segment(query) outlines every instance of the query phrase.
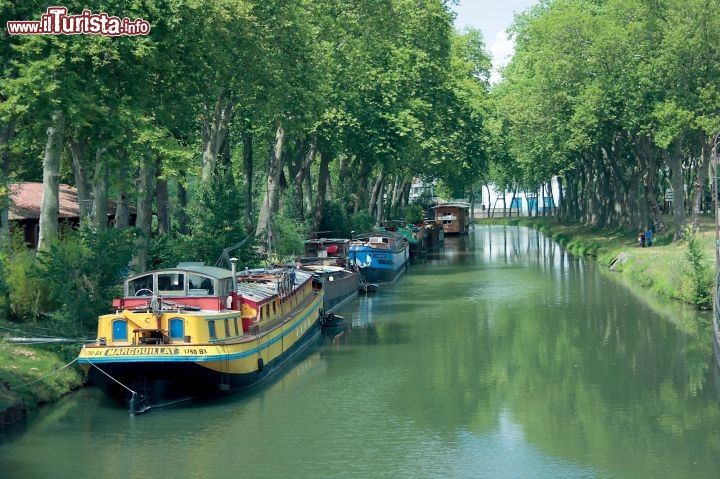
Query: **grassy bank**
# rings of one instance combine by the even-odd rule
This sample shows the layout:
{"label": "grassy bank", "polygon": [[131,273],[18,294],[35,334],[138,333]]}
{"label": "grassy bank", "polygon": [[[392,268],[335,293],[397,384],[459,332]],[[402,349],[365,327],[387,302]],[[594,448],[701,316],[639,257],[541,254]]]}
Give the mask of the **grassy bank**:
{"label": "grassy bank", "polygon": [[83,375],[74,362],[78,347],[56,346],[31,346],[11,344],[0,342],[0,427],[21,419],[29,411],[33,411],[40,405],[54,401],[82,386]]}
{"label": "grassy bank", "polygon": [[[603,229],[568,223],[549,217],[481,220],[478,224],[506,224],[527,226],[538,230],[554,240],[577,256],[591,259],[621,275],[622,279],[642,287],[650,293],[659,297],[688,304],[703,310],[709,306],[707,299],[711,297],[714,266],[715,226],[713,217],[702,218],[700,229],[691,240],[672,241],[673,231],[672,217],[667,218],[668,230],[656,234],[652,247],[640,248],[636,231]],[[696,256],[691,255],[691,242],[695,246]]]}

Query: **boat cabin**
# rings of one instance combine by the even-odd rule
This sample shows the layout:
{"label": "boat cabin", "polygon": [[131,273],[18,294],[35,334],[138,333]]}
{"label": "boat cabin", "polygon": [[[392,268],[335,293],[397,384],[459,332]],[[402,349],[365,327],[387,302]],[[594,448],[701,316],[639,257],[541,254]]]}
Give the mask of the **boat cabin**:
{"label": "boat cabin", "polygon": [[470,215],[469,214],[469,204],[456,202],[458,203],[447,203],[438,205],[434,207],[435,211],[435,221],[442,225],[445,234],[466,234],[469,230]]}
{"label": "boat cabin", "polygon": [[306,240],[304,243],[304,256],[314,258],[341,257],[347,257],[349,251],[350,239],[326,238],[316,239]]}
{"label": "boat cabin", "polygon": [[234,284],[232,272],[225,269],[197,264],[181,264],[176,268],[159,270],[141,273],[130,277],[125,280],[123,298],[113,300],[113,307],[118,309],[131,308],[147,304],[148,297],[159,296],[166,300],[171,300],[175,298],[183,298],[183,304],[209,310],[221,310],[227,308],[225,298],[234,293]]}

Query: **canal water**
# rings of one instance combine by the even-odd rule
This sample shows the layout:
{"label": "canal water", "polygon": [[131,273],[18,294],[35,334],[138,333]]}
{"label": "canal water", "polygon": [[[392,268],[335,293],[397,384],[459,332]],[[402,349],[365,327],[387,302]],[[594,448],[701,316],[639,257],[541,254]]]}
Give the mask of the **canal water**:
{"label": "canal water", "polygon": [[158,410],[134,417],[90,387],[42,410],[23,425],[0,433],[0,478],[52,478],[582,478],[720,478],[720,382],[713,362],[709,316],[671,306],[647,303],[595,265],[576,259],[535,231],[521,227],[493,226],[474,228],[467,237],[447,238],[444,249],[410,265],[406,275],[372,295],[360,297],[341,311],[347,324],[270,384],[250,393]]}

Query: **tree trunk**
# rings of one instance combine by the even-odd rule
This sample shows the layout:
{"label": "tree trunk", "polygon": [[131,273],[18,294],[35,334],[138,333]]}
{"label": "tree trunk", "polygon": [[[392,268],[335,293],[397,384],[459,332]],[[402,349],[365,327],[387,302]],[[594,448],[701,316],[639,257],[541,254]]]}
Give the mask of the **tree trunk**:
{"label": "tree trunk", "polygon": [[108,187],[109,165],[108,161],[103,161],[102,157],[108,148],[97,148],[96,154],[95,172],[93,182],[93,201],[92,220],[94,228],[98,231],[103,231],[107,229],[108,215],[107,207],[108,199]]}
{"label": "tree trunk", "polygon": [[259,237],[267,234],[268,246],[268,251],[272,246],[272,231],[271,218],[277,205],[279,192],[278,185],[283,167],[282,160],[282,153],[285,136],[285,134],[282,124],[278,124],[274,143],[269,156],[268,173],[266,183],[266,189],[260,210],[256,232]]}
{"label": "tree trunk", "polygon": [[186,172],[181,171],[177,183],[177,202],[175,215],[178,225],[178,231],[182,234],[189,234],[189,218],[187,212],[187,191],[185,187]]}
{"label": "tree trunk", "polygon": [[404,185],[400,177],[396,177],[393,184],[392,196],[390,206],[390,219],[400,219],[400,208],[399,206],[401,202],[403,187]]}
{"label": "tree trunk", "polygon": [[136,227],[140,230],[135,243],[136,250],[132,263],[133,270],[136,274],[147,270],[148,262],[149,242],[151,234],[152,220],[153,188],[153,181],[155,174],[155,168],[156,160],[152,156],[150,152],[146,152],[141,158],[138,181],[138,191]]}
{"label": "tree trunk", "polygon": [[[156,173],[155,194],[158,230],[158,235],[165,235],[170,233],[170,213],[168,188],[167,179]],[[158,167],[158,172],[161,170]]]}
{"label": "tree trunk", "polygon": [[114,223],[114,228],[124,228],[130,226],[130,212],[128,195],[126,191],[126,181],[128,172],[128,168],[127,164],[128,160],[127,155],[124,149],[117,150],[120,157],[116,181],[117,193],[115,210]]}
{"label": "tree trunk", "polygon": [[379,206],[379,198],[383,189],[383,184],[385,180],[385,174],[384,167],[381,167],[379,174],[373,187],[372,193],[368,205],[368,210],[370,214],[374,216],[379,221],[382,215],[379,212],[380,208]]}
{"label": "tree trunk", "polygon": [[[313,197],[312,178],[310,174],[305,174],[303,180],[303,186],[302,190],[303,194],[303,204],[305,208],[304,217],[309,218],[313,216]],[[328,176],[328,183],[329,181],[329,174]],[[327,189],[326,192],[327,195]]]}
{"label": "tree trunk", "polygon": [[357,173],[357,177],[353,210],[353,214],[358,212],[367,207],[368,210],[372,215],[374,211],[372,200],[366,204],[369,181],[369,170],[370,168],[369,164],[364,157],[359,157],[357,160],[358,165],[356,169]]}
{"label": "tree trunk", "polygon": [[52,124],[47,130],[47,139],[43,163],[43,185],[39,226],[38,252],[47,251],[51,243],[57,240],[58,234],[59,192],[59,167],[64,139],[65,118],[63,111],[55,111],[52,115]]}
{"label": "tree trunk", "polygon": [[[301,193],[301,199],[304,207],[303,212],[304,217],[309,218],[314,217],[312,197],[312,182],[310,169],[315,158],[318,152],[317,137],[313,135],[307,152],[304,157],[303,161],[294,177],[294,181],[298,189]],[[328,188],[326,183],[325,188]]]}
{"label": "tree trunk", "polygon": [[563,180],[561,176],[557,176],[556,179],[558,186],[558,217],[566,217],[566,209],[564,191],[563,184]]}
{"label": "tree trunk", "polygon": [[316,205],[313,217],[313,231],[318,232],[322,220],[325,203],[329,173],[329,167],[330,157],[324,150],[320,152],[320,162],[318,176],[318,181],[316,201]]}
{"label": "tree trunk", "polygon": [[71,139],[69,143],[73,164],[73,169],[75,181],[75,186],[77,190],[77,200],[81,219],[87,218],[90,215],[92,207],[92,199],[90,195],[90,187],[88,178],[86,176],[86,162],[85,157],[88,147],[86,140],[82,141],[75,139]]}
{"label": "tree trunk", "polygon": [[244,204],[244,210],[243,215],[245,228],[248,233],[252,232],[255,227],[253,221],[253,150],[252,133],[249,128],[242,133],[243,147],[243,168],[244,174],[243,178]]}
{"label": "tree trunk", "polygon": [[231,103],[227,97],[227,91],[224,89],[219,93],[212,112],[207,104],[203,105],[207,116],[212,116],[205,124],[203,128],[202,153],[202,183],[207,184],[211,181],[216,169],[218,154],[226,136],[228,123],[231,115],[232,107]]}
{"label": "tree trunk", "polygon": [[671,181],[673,192],[673,200],[672,209],[675,219],[674,240],[680,240],[683,236],[683,230],[685,226],[685,222],[684,177],[682,163],[682,139],[678,137],[672,145],[672,149],[666,157],[666,165],[670,168],[672,176]]}
{"label": "tree trunk", "polygon": [[653,226],[657,232],[663,232],[666,228],[657,199],[656,181],[655,180],[658,167],[655,157],[651,141],[647,136],[639,144],[638,155],[642,160],[642,170],[641,174],[646,197],[650,207],[651,219],[652,224],[647,226]]}
{"label": "tree trunk", "polygon": [[10,164],[9,157],[6,150],[5,145],[9,143],[14,136],[15,132],[15,125],[13,121],[11,123],[4,125],[0,129],[0,238],[8,238],[10,233],[9,222],[9,184],[6,183],[10,173]]}
{"label": "tree trunk", "polygon": [[702,151],[701,158],[696,163],[697,172],[692,191],[693,198],[692,201],[693,206],[692,213],[692,226],[694,231],[698,231],[700,226],[699,222],[702,211],[702,200],[705,191],[705,187],[709,174],[709,169],[712,147],[708,138],[704,140],[702,146]]}

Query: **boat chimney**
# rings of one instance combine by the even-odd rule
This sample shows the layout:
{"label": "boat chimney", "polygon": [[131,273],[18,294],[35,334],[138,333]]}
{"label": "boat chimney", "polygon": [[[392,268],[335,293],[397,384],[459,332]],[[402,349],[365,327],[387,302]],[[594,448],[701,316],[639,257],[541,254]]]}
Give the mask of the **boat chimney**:
{"label": "boat chimney", "polygon": [[231,269],[233,280],[233,289],[234,291],[237,287],[237,278],[236,267],[236,263],[239,259],[234,257],[229,259],[229,260],[231,264]]}

